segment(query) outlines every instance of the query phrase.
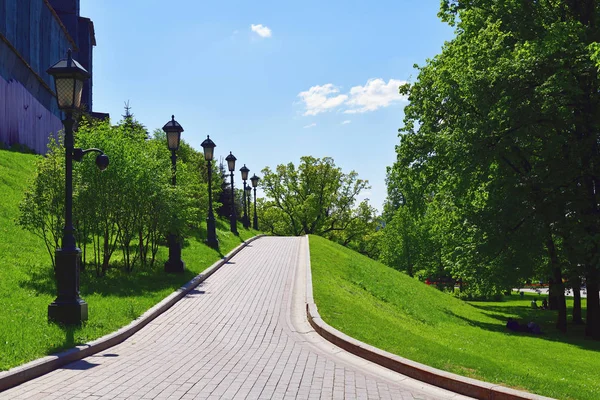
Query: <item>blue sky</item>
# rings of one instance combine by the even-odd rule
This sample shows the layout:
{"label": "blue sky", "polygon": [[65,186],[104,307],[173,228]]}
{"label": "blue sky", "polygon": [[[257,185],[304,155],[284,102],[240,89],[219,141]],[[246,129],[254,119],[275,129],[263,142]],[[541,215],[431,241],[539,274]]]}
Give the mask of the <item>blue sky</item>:
{"label": "blue sky", "polygon": [[444,42],[453,36],[453,30],[436,18],[440,0],[350,1],[251,1],[143,0],[81,0],[81,14],[94,20],[97,44],[94,50],[94,111],[110,113],[114,123],[122,117],[124,101],[129,101],[134,116],[151,131],[164,125],[172,114],[184,128],[183,139],[198,149],[208,133],[216,144],[215,157],[226,156],[231,150],[238,159],[239,167],[244,163],[258,176],[264,167],[291,162],[297,165],[301,156],[332,157],[345,173],[355,169],[360,178],[369,180],[372,188],[363,194],[380,211],[386,196],[385,169],[394,163],[398,128],[402,126],[404,101],[397,93],[398,83],[416,79],[415,63],[419,64],[439,53]]}

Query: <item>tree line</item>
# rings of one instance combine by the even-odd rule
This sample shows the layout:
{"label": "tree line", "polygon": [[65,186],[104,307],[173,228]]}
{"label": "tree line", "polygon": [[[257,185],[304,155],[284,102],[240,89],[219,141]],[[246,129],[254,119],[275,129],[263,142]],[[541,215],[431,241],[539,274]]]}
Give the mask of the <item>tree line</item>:
{"label": "tree line", "polygon": [[442,0],[439,16],[455,28],[455,37],[443,46],[442,52],[419,67],[416,81],[399,89],[409,100],[397,150],[397,162],[387,170],[388,194],[384,215],[387,224],[381,239],[381,255],[386,262],[411,274],[418,270],[447,275],[468,282],[470,290],[486,295],[510,289],[537,275],[550,283],[550,307],[558,310],[557,329],[567,330],[565,287],[574,289],[573,323],[582,321],[579,290],[583,282],[587,288],[586,335],[600,340],[600,306],[598,293],[600,276],[600,207],[598,193],[600,186],[600,104],[599,79],[600,6],[594,1],[546,1]]}

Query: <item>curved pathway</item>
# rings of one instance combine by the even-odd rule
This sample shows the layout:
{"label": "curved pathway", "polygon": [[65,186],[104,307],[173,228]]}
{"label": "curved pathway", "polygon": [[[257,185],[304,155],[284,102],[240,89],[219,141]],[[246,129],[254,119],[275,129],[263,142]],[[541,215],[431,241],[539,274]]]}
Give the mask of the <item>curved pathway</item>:
{"label": "curved pathway", "polygon": [[128,340],[103,352],[76,362],[1,393],[0,399],[270,399],[448,399],[465,399],[465,397],[416,381],[354,356],[327,342],[315,333],[307,322],[304,307],[307,238],[264,237],[253,242],[183,299]]}

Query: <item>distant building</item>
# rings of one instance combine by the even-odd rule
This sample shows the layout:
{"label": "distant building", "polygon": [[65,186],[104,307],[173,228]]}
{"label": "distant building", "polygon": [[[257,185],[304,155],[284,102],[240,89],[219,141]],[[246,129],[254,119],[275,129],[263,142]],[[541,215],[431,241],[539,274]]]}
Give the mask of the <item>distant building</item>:
{"label": "distant building", "polygon": [[[24,145],[41,154],[45,153],[49,135],[57,133],[62,127],[61,118],[54,96],[54,84],[52,79],[46,72],[47,68],[65,57],[69,48],[73,49],[73,57],[93,75],[93,48],[96,44],[93,23],[90,19],[80,16],[80,0],[0,0],[0,143],[11,146],[17,144]],[[92,112],[92,97],[93,77],[84,84],[82,102],[87,112]]]}

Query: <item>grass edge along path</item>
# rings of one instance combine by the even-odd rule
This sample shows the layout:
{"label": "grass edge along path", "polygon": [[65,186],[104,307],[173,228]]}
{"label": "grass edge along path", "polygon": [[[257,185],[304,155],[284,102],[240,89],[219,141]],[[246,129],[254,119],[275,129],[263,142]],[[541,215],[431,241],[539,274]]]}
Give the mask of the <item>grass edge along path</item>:
{"label": "grass edge along path", "polygon": [[[397,355],[443,370],[480,380],[559,399],[597,399],[600,388],[597,372],[600,368],[600,343],[582,339],[578,333],[564,337],[551,330],[555,312],[529,309],[530,295],[523,298],[514,295],[503,302],[464,302],[357,253],[312,234],[309,241],[314,297],[322,319],[333,327],[356,339]],[[540,336],[509,332],[504,328],[508,316],[516,318],[530,318],[541,324],[546,333]]]}
{"label": "grass edge along path", "polygon": [[129,274],[117,269],[110,269],[105,277],[97,278],[91,268],[81,274],[81,296],[89,305],[89,320],[80,327],[66,329],[47,322],[47,306],[56,298],[56,288],[49,258],[42,239],[16,226],[15,221],[18,215],[18,205],[26,188],[35,177],[35,163],[39,156],[0,150],[0,191],[2,198],[0,205],[0,372],[51,354],[96,340],[127,325],[196,276],[237,246],[244,240],[257,235],[257,231],[245,229],[238,225],[239,237],[229,232],[229,221],[217,220],[217,234],[220,244],[220,251],[214,250],[205,245],[200,237],[187,238],[181,257],[186,262],[186,271],[180,275],[164,274],[163,264],[167,257],[167,248],[160,248],[155,268],[138,269]]}

